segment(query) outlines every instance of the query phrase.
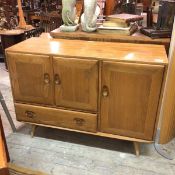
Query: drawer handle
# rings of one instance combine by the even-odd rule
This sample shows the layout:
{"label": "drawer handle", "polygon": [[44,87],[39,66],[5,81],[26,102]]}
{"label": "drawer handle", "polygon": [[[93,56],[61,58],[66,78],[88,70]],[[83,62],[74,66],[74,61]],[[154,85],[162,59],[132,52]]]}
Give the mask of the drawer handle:
{"label": "drawer handle", "polygon": [[104,97],[108,97],[109,95],[109,90],[107,86],[103,86],[102,93],[103,98]]}
{"label": "drawer handle", "polygon": [[48,73],[45,73],[44,76],[44,83],[46,84],[50,84],[50,77]]}
{"label": "drawer handle", "polygon": [[56,85],[60,85],[61,83],[60,76],[57,74],[55,74],[54,80]]}
{"label": "drawer handle", "polygon": [[82,126],[85,122],[85,120],[80,118],[74,118],[74,120],[78,126]]}
{"label": "drawer handle", "polygon": [[30,111],[26,111],[25,113],[27,117],[33,119],[36,115],[34,112]]}

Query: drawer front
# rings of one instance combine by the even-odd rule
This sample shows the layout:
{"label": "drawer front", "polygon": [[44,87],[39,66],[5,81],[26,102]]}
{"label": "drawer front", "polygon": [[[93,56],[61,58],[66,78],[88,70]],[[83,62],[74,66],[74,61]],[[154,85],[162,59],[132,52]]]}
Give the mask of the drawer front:
{"label": "drawer front", "polygon": [[31,105],[27,105],[16,103],[15,104],[16,114],[17,118],[19,121],[30,122],[38,124],[42,124],[60,127],[70,128],[71,129],[82,130],[92,132],[96,132],[97,126],[97,115],[95,114],[86,113],[73,111],[65,110],[61,109],[57,109],[45,107],[35,106]]}

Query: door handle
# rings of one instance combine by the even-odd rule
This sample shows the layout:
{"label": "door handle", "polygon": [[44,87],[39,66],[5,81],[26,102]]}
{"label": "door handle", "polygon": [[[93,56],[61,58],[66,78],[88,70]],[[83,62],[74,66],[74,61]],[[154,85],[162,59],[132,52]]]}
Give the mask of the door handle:
{"label": "door handle", "polygon": [[25,113],[27,117],[32,119],[37,116],[36,115],[34,112],[30,111],[26,111]]}
{"label": "door handle", "polygon": [[47,73],[45,73],[44,76],[44,83],[46,84],[50,84],[50,75]]}
{"label": "door handle", "polygon": [[104,97],[108,97],[109,95],[109,90],[107,86],[105,84],[102,89],[102,96]]}
{"label": "door handle", "polygon": [[60,85],[61,83],[60,77],[59,74],[55,74],[54,81],[55,81],[55,85]]}
{"label": "door handle", "polygon": [[85,120],[80,118],[74,118],[75,123],[79,126],[83,126],[83,125],[85,122]]}

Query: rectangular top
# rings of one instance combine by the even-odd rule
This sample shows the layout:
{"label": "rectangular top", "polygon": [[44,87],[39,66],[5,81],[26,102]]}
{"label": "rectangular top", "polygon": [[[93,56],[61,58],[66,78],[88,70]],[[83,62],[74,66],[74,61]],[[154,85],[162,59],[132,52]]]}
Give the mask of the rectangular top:
{"label": "rectangular top", "polygon": [[14,52],[32,54],[38,54],[56,56],[67,57],[80,58],[84,58],[100,60],[111,61],[117,61],[132,62],[152,64],[168,64],[168,60],[166,54],[165,48],[161,45],[143,44],[120,43],[90,41],[74,40],[56,39],[42,38],[31,38],[26,40],[7,49],[6,48],[6,52]]}

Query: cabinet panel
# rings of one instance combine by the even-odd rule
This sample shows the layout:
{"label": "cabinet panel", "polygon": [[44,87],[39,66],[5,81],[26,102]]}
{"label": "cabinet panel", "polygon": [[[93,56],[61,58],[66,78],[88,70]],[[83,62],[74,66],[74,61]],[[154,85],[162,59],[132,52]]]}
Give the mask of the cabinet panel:
{"label": "cabinet panel", "polygon": [[69,107],[75,109],[85,110],[92,111],[97,111],[97,105],[98,83],[98,62],[94,60],[79,59],[69,58],[64,58],[54,57],[53,61],[54,69],[55,87],[56,105],[58,106]]}
{"label": "cabinet panel", "polygon": [[49,125],[53,126],[62,127],[80,130],[88,131],[92,132],[96,132],[97,124],[97,115],[95,114],[85,113],[81,112],[71,111],[59,109],[50,108],[37,106],[29,105],[17,104],[16,102],[15,106],[17,118],[20,121],[32,122],[33,123]]}
{"label": "cabinet panel", "polygon": [[35,55],[26,54],[8,53],[7,56],[8,58],[9,68],[13,90],[14,97],[16,101],[21,101],[26,102],[48,104],[53,104],[54,95],[53,94],[53,72],[52,67],[51,60],[49,56]]}
{"label": "cabinet panel", "polygon": [[144,139],[151,140],[153,139],[153,135],[155,124],[160,94],[162,81],[163,77],[164,67],[163,66],[151,65],[135,64],[131,63],[119,63],[103,62],[102,71],[102,86],[101,117],[101,131],[109,133]]}

